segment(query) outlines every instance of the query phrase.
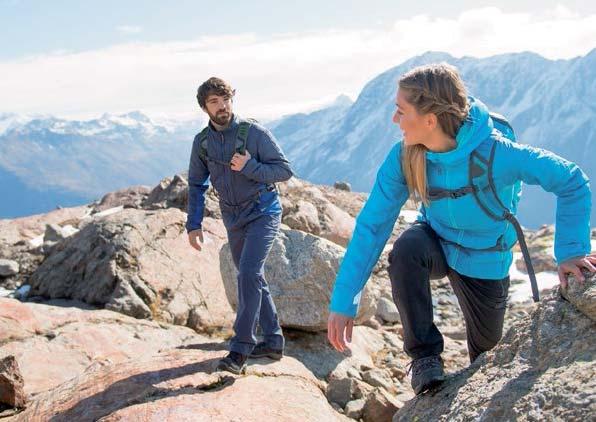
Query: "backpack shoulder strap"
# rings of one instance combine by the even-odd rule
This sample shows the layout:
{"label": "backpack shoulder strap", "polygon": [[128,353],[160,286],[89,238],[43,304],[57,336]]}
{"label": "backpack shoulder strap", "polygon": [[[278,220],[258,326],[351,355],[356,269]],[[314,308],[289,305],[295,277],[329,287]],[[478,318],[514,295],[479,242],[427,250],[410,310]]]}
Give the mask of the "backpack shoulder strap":
{"label": "backpack shoulder strap", "polygon": [[501,142],[500,137],[495,137],[491,136],[490,152],[488,157],[482,157],[478,151],[474,151],[470,156],[469,171],[469,183],[473,188],[473,195],[480,208],[490,217],[498,221],[502,221],[506,220],[512,224],[515,230],[526,265],[531,284],[533,298],[535,302],[539,302],[539,293],[535,273],[523,231],[519,222],[508,208],[502,202],[499,198],[494,184],[493,173],[493,165],[496,148],[499,142]]}
{"label": "backpack shoulder strap", "polygon": [[239,122],[239,126],[237,134],[236,148],[236,152],[244,156],[246,149],[246,145],[250,128],[252,124],[258,122],[254,119],[246,119]]}
{"label": "backpack shoulder strap", "polygon": [[208,126],[201,130],[198,135],[199,143],[199,156],[204,163],[206,163],[208,159],[207,147],[208,141],[208,130],[209,130]]}
{"label": "backpack shoulder strap", "polygon": [[498,197],[493,178],[493,166],[495,153],[498,140],[492,134],[482,146],[470,154],[469,163],[469,185],[473,187],[473,196],[480,207],[487,215],[495,220],[500,221],[505,220],[506,213],[510,211],[502,202]]}

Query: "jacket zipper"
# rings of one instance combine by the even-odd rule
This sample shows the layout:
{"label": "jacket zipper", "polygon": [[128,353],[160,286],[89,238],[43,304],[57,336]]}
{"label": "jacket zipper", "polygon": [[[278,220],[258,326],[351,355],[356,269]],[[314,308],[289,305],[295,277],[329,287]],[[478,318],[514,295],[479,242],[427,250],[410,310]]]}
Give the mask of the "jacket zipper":
{"label": "jacket zipper", "polygon": [[[447,203],[447,210],[451,226],[456,229],[459,229],[456,224],[453,216],[452,209],[452,205],[453,199],[449,197],[447,199],[446,197]],[[445,170],[445,185],[447,189],[451,189],[449,183],[448,171],[446,167]]]}

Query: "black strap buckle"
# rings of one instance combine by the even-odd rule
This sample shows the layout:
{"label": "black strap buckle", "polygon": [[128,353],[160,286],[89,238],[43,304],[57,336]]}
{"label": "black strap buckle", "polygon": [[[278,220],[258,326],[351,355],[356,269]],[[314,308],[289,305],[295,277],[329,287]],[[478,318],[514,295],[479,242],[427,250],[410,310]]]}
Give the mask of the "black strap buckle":
{"label": "black strap buckle", "polygon": [[449,192],[449,196],[453,199],[457,199],[465,195],[465,192],[460,191],[456,190]]}

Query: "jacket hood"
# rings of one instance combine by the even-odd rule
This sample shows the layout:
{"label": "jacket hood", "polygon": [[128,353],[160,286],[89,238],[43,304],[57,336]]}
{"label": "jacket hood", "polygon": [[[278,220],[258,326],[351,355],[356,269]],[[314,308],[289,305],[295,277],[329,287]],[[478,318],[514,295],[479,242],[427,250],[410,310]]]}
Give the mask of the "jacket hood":
{"label": "jacket hood", "polygon": [[450,151],[441,153],[428,151],[426,155],[429,161],[446,165],[453,164],[468,158],[471,152],[490,135],[493,129],[493,123],[489,116],[488,108],[480,101],[470,96],[468,98],[470,105],[470,110],[463,124],[456,134],[456,148]]}

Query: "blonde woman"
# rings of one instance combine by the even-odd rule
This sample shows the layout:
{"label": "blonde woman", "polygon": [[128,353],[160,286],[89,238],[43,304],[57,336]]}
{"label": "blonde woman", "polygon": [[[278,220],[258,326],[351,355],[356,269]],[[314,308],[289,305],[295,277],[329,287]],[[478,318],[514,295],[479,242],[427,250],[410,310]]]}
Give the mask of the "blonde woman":
{"label": "blonde woman", "polygon": [[591,196],[588,178],[576,165],[550,152],[514,142],[510,126],[491,114],[479,100],[468,96],[463,82],[455,68],[445,63],[416,68],[402,76],[398,85],[396,108],[393,120],[403,131],[403,140],[394,146],[379,169],[375,185],[357,220],[356,227],[337,276],[331,301],[328,328],[328,339],[339,352],[345,350],[352,337],[353,319],[357,312],[361,292],[388,239],[401,208],[410,195],[421,203],[418,220],[397,239],[389,256],[389,271],[393,295],[404,328],[404,350],[411,357],[412,387],[419,394],[439,384],[444,378],[442,359],[443,338],[433,321],[433,307],[429,280],[448,276],[464,315],[470,360],[474,361],[480,354],[494,347],[501,337],[509,285],[508,271],[513,258],[511,250],[517,239],[515,213],[520,191],[520,182],[539,185],[557,196],[555,251],[561,284],[566,285],[568,273],[583,281],[582,268],[595,273],[596,254],[590,254],[590,226]]}

